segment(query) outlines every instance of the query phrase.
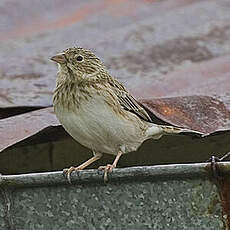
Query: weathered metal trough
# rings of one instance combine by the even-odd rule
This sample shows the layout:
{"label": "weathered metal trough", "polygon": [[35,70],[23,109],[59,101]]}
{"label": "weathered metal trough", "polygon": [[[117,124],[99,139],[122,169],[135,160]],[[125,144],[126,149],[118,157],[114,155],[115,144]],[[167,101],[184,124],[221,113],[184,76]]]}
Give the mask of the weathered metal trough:
{"label": "weathered metal trough", "polygon": [[218,163],[217,168],[218,176],[214,177],[210,162],[209,163],[181,164],[115,169],[109,176],[109,181],[105,184],[103,180],[103,173],[96,170],[88,170],[72,173],[72,185],[68,184],[66,179],[61,172],[41,173],[1,176],[0,181],[1,188],[0,205],[0,229],[106,229],[211,229],[215,230],[222,229],[229,229],[230,219],[229,199],[230,195],[230,163]]}

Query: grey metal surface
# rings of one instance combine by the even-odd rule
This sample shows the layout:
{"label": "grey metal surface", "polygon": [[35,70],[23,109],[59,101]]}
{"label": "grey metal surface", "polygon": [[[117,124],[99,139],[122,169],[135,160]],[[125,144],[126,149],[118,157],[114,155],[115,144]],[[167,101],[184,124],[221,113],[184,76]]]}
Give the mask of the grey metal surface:
{"label": "grey metal surface", "polygon": [[[1,188],[0,207],[0,223],[1,229],[98,229],[214,229],[227,229],[227,223],[228,215],[223,207],[223,195],[212,176],[210,169],[210,164],[202,163],[204,164],[186,164],[128,168],[120,169],[116,169],[109,176],[109,182],[104,185],[103,178],[103,173],[96,170],[88,170],[72,173],[72,185],[68,185],[64,176],[59,172],[32,174],[13,175],[7,176],[2,175],[0,179]],[[221,169],[221,174],[222,178],[229,177],[230,169],[230,163],[221,163],[218,168]]]}

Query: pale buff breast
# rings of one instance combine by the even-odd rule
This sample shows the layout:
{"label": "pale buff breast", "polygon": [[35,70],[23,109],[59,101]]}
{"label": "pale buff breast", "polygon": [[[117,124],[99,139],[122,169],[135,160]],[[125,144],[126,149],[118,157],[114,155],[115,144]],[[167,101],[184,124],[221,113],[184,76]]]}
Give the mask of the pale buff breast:
{"label": "pale buff breast", "polygon": [[146,138],[146,130],[149,126],[143,122],[135,115],[127,111],[127,117],[122,116],[121,114],[117,113],[107,104],[102,96],[95,95],[87,100],[81,101],[79,108],[69,110],[57,104],[54,106],[56,115],[60,122],[71,136],[81,144],[95,151],[116,155],[119,150],[121,150],[125,153],[136,150]]}

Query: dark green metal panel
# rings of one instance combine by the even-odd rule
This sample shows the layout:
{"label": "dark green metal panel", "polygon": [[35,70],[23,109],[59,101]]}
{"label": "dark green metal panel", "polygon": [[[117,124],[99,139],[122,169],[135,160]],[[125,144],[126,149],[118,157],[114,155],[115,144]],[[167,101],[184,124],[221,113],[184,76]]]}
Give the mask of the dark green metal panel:
{"label": "dark green metal panel", "polygon": [[[209,168],[209,164],[183,164],[179,165],[154,166],[146,167],[137,167],[121,169],[116,169],[109,176],[109,181],[106,185],[103,181],[103,173],[96,170],[89,170],[73,173],[72,178],[73,185],[68,185],[66,180],[61,172],[17,175],[13,176],[1,176],[1,185],[2,191],[0,199],[0,223],[1,229],[121,229],[209,229],[213,230],[222,229],[227,229],[226,225],[227,221],[227,214],[223,212],[222,202],[222,198],[218,187],[212,178]],[[230,163],[224,163],[225,175],[230,171]]]}

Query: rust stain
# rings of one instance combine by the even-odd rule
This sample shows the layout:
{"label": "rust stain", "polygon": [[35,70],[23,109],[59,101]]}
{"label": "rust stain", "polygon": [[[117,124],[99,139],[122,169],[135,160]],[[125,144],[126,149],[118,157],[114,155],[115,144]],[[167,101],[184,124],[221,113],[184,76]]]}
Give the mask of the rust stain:
{"label": "rust stain", "polygon": [[229,129],[230,119],[230,111],[226,107],[224,103],[212,97],[202,96],[182,96],[184,97],[161,98],[157,98],[143,99],[139,102],[144,106],[158,118],[164,121],[173,125],[181,127],[185,127],[202,132],[202,133],[209,134],[218,130]]}
{"label": "rust stain", "polygon": [[216,207],[220,202],[218,194],[215,194],[212,198],[211,202],[209,204],[207,211],[209,215],[213,215],[213,214],[215,211]]}
{"label": "rust stain", "polygon": [[63,16],[64,15],[60,15],[60,17],[57,21],[49,22],[45,21],[41,23],[34,23],[28,26],[20,26],[19,28],[8,33],[7,36],[1,36],[0,40],[5,40],[9,38],[9,37],[13,37],[22,35],[24,36],[27,34],[43,32],[51,29],[55,29],[71,25],[84,19],[90,16],[94,15],[103,10],[106,10],[114,8],[114,5],[119,5],[129,0],[117,0],[119,1],[111,0],[104,0],[103,3],[99,4],[98,3],[89,5],[81,8],[75,11],[74,13]]}
{"label": "rust stain", "polygon": [[91,15],[97,12],[98,8],[99,7],[93,6],[90,6],[82,8],[81,9],[70,15],[64,17],[63,15],[59,20],[53,22],[45,23],[46,22],[40,23],[35,23],[29,26],[20,27],[20,28],[12,32],[10,35],[11,36],[21,35],[28,34],[36,32],[37,33],[46,31],[51,29],[65,27],[63,26],[71,25],[83,19],[89,15]]}
{"label": "rust stain", "polygon": [[[215,164],[217,175],[214,176],[215,182],[218,189],[221,200],[221,204],[223,209],[223,213],[222,216],[225,227],[224,229],[230,229],[230,185],[229,168],[228,168],[223,164],[219,162],[216,162]],[[211,164],[207,164],[206,169],[209,173],[211,171],[213,175]]]}
{"label": "rust stain", "polygon": [[223,210],[223,218],[224,222],[227,226],[228,228],[225,229],[230,229],[230,178],[224,178],[226,179],[222,180],[220,187],[221,187],[221,192],[220,190],[222,204]]}
{"label": "rust stain", "polygon": [[166,106],[162,106],[162,108],[160,108],[162,114],[167,115],[169,115],[174,114],[174,110],[173,109]]}
{"label": "rust stain", "polygon": [[175,107],[170,107],[172,106],[165,104],[161,104],[163,105],[159,105],[159,108],[157,108],[159,113],[160,113],[164,116],[176,116],[174,115],[182,117],[183,116],[184,118],[185,114],[182,111]]}

